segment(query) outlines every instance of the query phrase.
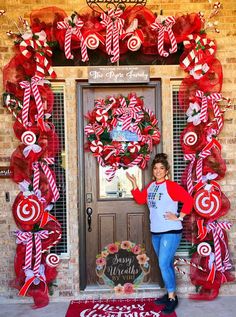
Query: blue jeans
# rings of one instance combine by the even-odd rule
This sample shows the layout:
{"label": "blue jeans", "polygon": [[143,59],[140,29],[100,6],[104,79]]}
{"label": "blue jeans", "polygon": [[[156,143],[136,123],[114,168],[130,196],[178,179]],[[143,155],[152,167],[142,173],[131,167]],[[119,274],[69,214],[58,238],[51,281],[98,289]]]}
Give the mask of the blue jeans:
{"label": "blue jeans", "polygon": [[159,261],[159,265],[164,283],[166,288],[168,292],[175,292],[176,288],[176,284],[174,267],[173,262],[174,264],[174,257],[177,249],[180,243],[182,235],[181,233],[162,233],[156,235],[152,234],[152,244]]}

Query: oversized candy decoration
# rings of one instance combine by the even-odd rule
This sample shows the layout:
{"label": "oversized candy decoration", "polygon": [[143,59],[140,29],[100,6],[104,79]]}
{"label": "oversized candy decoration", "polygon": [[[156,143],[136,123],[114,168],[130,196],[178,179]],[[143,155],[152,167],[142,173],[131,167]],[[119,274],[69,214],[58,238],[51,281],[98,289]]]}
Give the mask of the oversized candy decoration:
{"label": "oversized candy decoration", "polygon": [[183,137],[183,141],[185,145],[190,146],[194,145],[198,141],[198,137],[196,133],[194,132],[187,132]]}
{"label": "oversized candy decoration", "polygon": [[13,205],[13,214],[17,224],[18,224],[23,228],[27,228],[28,225],[33,225],[39,222],[41,218],[44,208],[43,209],[43,204],[41,203],[36,195],[32,194],[28,196],[25,196],[21,193],[16,199]]}
{"label": "oversized candy decoration", "polygon": [[51,253],[47,255],[46,258],[46,264],[51,267],[55,267],[58,266],[60,259],[58,255],[53,253]]}
{"label": "oversized candy decoration", "polygon": [[36,135],[31,131],[26,131],[22,134],[21,138],[22,142],[27,145],[31,145],[35,143],[36,141]]}
{"label": "oversized candy decoration", "polygon": [[204,218],[209,218],[214,216],[220,211],[221,205],[221,192],[212,188],[209,190],[203,188],[199,190],[198,190],[196,194],[194,196],[194,208],[197,213]]}
{"label": "oversized candy decoration", "polygon": [[209,243],[205,242],[203,242],[199,244],[197,248],[197,251],[200,256],[209,256],[211,254],[212,250],[212,249]]}
{"label": "oversized candy decoration", "polygon": [[86,45],[89,49],[94,50],[97,48],[98,48],[98,47],[100,43],[99,38],[94,34],[90,34],[86,37],[85,41]]}

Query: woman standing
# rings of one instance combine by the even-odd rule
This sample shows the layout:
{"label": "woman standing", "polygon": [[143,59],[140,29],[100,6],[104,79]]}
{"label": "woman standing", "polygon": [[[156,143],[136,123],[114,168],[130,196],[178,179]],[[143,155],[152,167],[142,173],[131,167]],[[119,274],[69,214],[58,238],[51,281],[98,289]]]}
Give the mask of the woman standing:
{"label": "woman standing", "polygon": [[[133,188],[131,192],[135,200],[139,204],[148,204],[150,215],[150,229],[152,236],[152,244],[159,261],[159,265],[167,293],[163,297],[159,298],[154,302],[157,304],[166,304],[162,312],[164,314],[169,314],[174,311],[178,304],[178,299],[176,293],[176,282],[174,268],[174,256],[181,240],[183,227],[182,222],[185,215],[191,212],[193,204],[192,198],[185,189],[176,183],[166,179],[170,168],[166,154],[162,153],[156,155],[152,163],[152,171],[154,180],[150,183],[141,191],[137,188],[137,182],[135,176],[126,172],[127,178],[131,181]],[[182,209],[178,215],[178,202],[182,202],[183,204]]]}

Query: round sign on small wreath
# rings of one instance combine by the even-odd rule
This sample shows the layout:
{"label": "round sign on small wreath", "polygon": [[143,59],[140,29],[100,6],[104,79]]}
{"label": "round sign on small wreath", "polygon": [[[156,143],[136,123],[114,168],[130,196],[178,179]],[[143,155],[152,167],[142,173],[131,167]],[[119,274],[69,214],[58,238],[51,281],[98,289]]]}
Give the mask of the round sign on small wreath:
{"label": "round sign on small wreath", "polygon": [[100,165],[108,168],[105,172],[107,181],[111,181],[115,174],[117,169],[138,166],[143,169],[147,166],[153,146],[160,142],[160,133],[158,127],[158,121],[153,112],[144,106],[144,102],[142,97],[137,97],[135,93],[131,93],[126,97],[120,95],[116,97],[113,96],[102,99],[95,100],[95,105],[93,110],[87,114],[88,124],[85,128],[85,133],[88,139],[87,147],[97,159]]}
{"label": "round sign on small wreath", "polygon": [[138,286],[142,282],[144,278],[150,271],[149,259],[147,256],[143,247],[130,241],[123,241],[109,244],[103,249],[101,253],[97,255],[96,260],[96,272],[97,276],[103,280],[105,284],[113,288],[116,294],[129,294],[133,293]]}

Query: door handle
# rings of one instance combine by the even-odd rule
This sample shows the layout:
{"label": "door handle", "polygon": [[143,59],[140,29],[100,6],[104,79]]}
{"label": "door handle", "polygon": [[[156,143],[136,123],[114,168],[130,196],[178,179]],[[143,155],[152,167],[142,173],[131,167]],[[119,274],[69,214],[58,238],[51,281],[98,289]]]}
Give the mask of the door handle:
{"label": "door handle", "polygon": [[93,211],[94,210],[90,207],[89,206],[86,210],[87,216],[88,230],[90,233],[92,230],[91,226],[92,222],[92,216],[91,218]]}

